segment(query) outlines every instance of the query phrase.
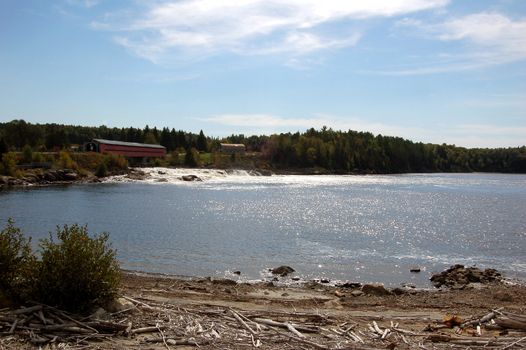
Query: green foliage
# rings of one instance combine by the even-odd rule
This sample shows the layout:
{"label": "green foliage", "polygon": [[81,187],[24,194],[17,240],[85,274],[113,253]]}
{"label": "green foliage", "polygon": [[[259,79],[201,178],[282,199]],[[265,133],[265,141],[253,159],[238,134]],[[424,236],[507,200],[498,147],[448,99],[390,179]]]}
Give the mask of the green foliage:
{"label": "green foliage", "polygon": [[8,219],[7,225],[0,233],[0,294],[12,300],[17,300],[25,296],[32,276],[32,270],[35,265],[35,259],[31,249],[30,240],[25,238],[22,234],[20,229],[15,227],[12,219]]}
{"label": "green foliage", "polygon": [[197,138],[196,142],[196,146],[199,151],[203,152],[207,152],[208,150],[207,141],[205,136],[202,130],[200,130],[200,132]]}
{"label": "green foliage", "polygon": [[16,167],[17,163],[17,157],[15,153],[13,152],[7,152],[2,155],[2,160],[0,168],[0,172],[4,175],[11,176],[17,176],[17,171]]}
{"label": "green foliage", "polygon": [[186,151],[184,162],[186,166],[195,167],[200,165],[200,158],[199,153],[196,149],[192,147]]}
{"label": "green foliage", "polygon": [[184,152],[184,149],[177,149],[170,154],[169,159],[169,164],[172,166],[178,166],[183,164],[183,162],[179,154]]}
{"label": "green foliage", "polygon": [[42,154],[43,153],[38,152],[34,152],[32,155],[32,161],[35,162],[39,163],[44,162],[44,158]]}
{"label": "green foliage", "polygon": [[[195,134],[173,129],[163,128],[160,132],[155,128],[128,128],[88,127],[53,124],[31,124],[19,119],[0,124],[0,154],[10,149],[20,150],[26,143],[35,149],[60,150],[71,144],[82,144],[94,138],[101,138],[121,141],[159,143],[166,147],[168,152],[181,148],[188,149],[193,147],[203,152],[210,151],[218,151],[220,142],[245,144],[248,153],[258,152],[259,161],[264,161],[274,168],[323,168],[335,173],[391,173],[414,172],[467,172],[471,171],[488,172],[526,172],[526,147],[490,149],[468,149],[452,145],[422,144],[400,138],[353,131],[336,131],[325,127],[320,130],[310,129],[303,133],[288,133],[256,136],[234,135],[221,139],[206,137],[204,133]],[[98,160],[94,166],[85,168],[94,171],[100,165]],[[230,159],[221,159],[230,164]],[[217,163],[215,158],[209,162]]]}
{"label": "green foliage", "polygon": [[7,152],[8,150],[8,146],[4,138],[0,136],[0,156]]}
{"label": "green foliage", "polygon": [[98,177],[103,177],[107,176],[108,172],[108,168],[105,161],[102,161],[97,168],[95,175]]}
{"label": "green foliage", "polygon": [[33,160],[33,152],[31,146],[27,145],[25,145],[22,151],[22,159],[23,163],[31,163]]}
{"label": "green foliage", "polygon": [[128,164],[127,159],[120,155],[111,154],[107,154],[104,158],[104,162],[106,163],[108,169],[112,171],[126,170],[128,168]]}
{"label": "green foliage", "polygon": [[71,157],[70,153],[66,151],[60,151],[59,154],[58,165],[60,168],[69,169],[78,169],[78,165],[77,164]]}
{"label": "green foliage", "polygon": [[157,144],[159,143],[155,135],[151,130],[150,132],[146,133],[144,140],[144,143],[149,144]]}
{"label": "green foliage", "polygon": [[93,238],[89,236],[87,227],[74,224],[70,226],[57,227],[56,236],[57,242],[50,233],[50,238],[41,241],[42,259],[39,268],[36,296],[39,301],[71,311],[85,312],[96,305],[101,305],[113,299],[117,292],[120,280],[120,270],[116,258],[116,251],[111,248],[108,243],[108,233],[103,233]]}

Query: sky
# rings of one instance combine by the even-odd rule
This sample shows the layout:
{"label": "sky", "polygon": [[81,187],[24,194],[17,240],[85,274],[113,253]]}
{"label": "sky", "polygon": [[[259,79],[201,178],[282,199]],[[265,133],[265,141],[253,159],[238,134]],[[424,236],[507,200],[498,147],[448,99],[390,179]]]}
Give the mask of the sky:
{"label": "sky", "polygon": [[208,136],[245,135],[303,131],[324,126],[339,130],[356,130],[401,137],[420,142],[445,143],[468,147],[514,147],[526,145],[526,0],[227,0],[0,0],[0,122],[21,119],[34,123],[59,123],[91,126],[130,127],[166,127],[196,132],[202,129]]}

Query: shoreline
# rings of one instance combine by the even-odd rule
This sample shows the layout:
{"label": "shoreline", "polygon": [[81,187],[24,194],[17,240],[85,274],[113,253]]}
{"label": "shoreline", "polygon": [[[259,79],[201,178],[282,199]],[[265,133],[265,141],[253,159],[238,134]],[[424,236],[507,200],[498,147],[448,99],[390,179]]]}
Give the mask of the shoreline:
{"label": "shoreline", "polygon": [[[479,320],[493,310],[517,315],[525,315],[526,286],[489,283],[478,289],[445,289],[408,291],[403,293],[384,293],[381,288],[358,289],[351,285],[337,287],[314,283],[308,283],[300,287],[282,286],[269,282],[251,284],[222,279],[177,277],[168,275],[156,275],[124,271],[117,305],[97,310],[89,319],[103,320],[114,325],[120,324],[131,332],[120,331],[91,339],[84,334],[68,335],[73,343],[81,341],[85,349],[145,349],[159,350],[173,347],[179,349],[243,349],[256,347],[260,349],[373,349],[384,348],[409,349],[425,347],[442,349],[462,345],[481,349],[488,345],[501,348],[525,337],[526,330],[499,327],[493,320],[478,327]],[[19,335],[0,336],[0,347],[19,349],[36,349],[39,345],[31,345],[26,332]]]}
{"label": "shoreline", "polygon": [[137,181],[146,180],[149,175],[144,172],[143,169],[160,169],[173,170],[187,172],[191,178],[180,180],[184,181],[202,181],[199,176],[191,173],[208,172],[222,172],[227,175],[230,175],[237,172],[245,172],[249,175],[254,176],[324,176],[361,176],[374,175],[379,176],[383,175],[388,176],[409,175],[458,174],[488,174],[511,175],[526,175],[526,174],[516,173],[474,172],[431,172],[409,173],[344,172],[332,172],[325,169],[310,168],[300,169],[275,169],[245,168],[241,167],[237,168],[216,168],[198,167],[194,168],[184,167],[131,167],[126,170],[109,174],[103,177],[97,177],[91,172],[83,170],[78,171],[70,169],[55,169],[42,172],[27,171],[21,177],[4,176],[0,176],[0,190],[16,189],[21,188],[36,188],[52,186],[63,186],[79,184],[86,184],[107,183],[110,178],[117,176],[123,176],[132,181]]}

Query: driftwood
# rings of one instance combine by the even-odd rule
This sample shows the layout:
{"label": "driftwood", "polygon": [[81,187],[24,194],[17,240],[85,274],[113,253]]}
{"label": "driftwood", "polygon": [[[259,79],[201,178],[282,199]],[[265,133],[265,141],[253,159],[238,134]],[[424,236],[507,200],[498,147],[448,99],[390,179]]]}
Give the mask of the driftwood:
{"label": "driftwood", "polygon": [[[246,312],[226,307],[204,305],[179,307],[147,299],[143,301],[127,297],[145,312],[131,316],[124,313],[105,314],[103,319],[84,318],[44,305],[34,305],[14,310],[0,310],[0,350],[12,348],[8,344],[20,338],[38,347],[53,342],[56,346],[62,343],[89,348],[93,342],[112,342],[101,347],[111,347],[119,337],[127,337],[127,342],[136,341],[139,346],[157,343],[167,349],[181,345],[210,348],[258,348],[262,348],[343,349],[367,350],[377,348],[457,348],[497,347],[501,350],[524,347],[526,337],[518,336],[526,320],[525,316],[498,310],[471,318],[455,328],[456,334],[441,334],[442,323],[433,323],[423,331],[415,331],[413,327],[395,322],[405,322],[395,317],[390,321],[384,317],[381,323],[372,317],[334,318],[321,314],[254,311]],[[488,337],[499,333],[487,331],[495,328],[506,330],[503,336]],[[424,317],[418,321],[422,324],[428,319]]]}
{"label": "driftwood", "polygon": [[269,319],[259,318],[253,318],[253,321],[263,324],[275,327],[285,328],[286,329],[290,329],[289,326],[290,325],[299,331],[305,332],[308,333],[316,333],[320,330],[314,327],[310,327],[288,322],[287,323],[274,321]]}
{"label": "driftwood", "polygon": [[526,322],[521,320],[509,317],[500,317],[495,320],[495,321],[497,325],[503,328],[517,329],[526,331]]}

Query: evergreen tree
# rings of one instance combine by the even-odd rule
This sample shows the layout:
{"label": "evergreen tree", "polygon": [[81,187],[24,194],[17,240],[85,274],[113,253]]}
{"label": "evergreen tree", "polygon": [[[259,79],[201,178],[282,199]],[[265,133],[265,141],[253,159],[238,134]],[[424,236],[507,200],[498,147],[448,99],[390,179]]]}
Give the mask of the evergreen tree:
{"label": "evergreen tree", "polygon": [[207,152],[207,141],[205,136],[202,130],[201,130],[197,138],[197,149],[200,151]]}

